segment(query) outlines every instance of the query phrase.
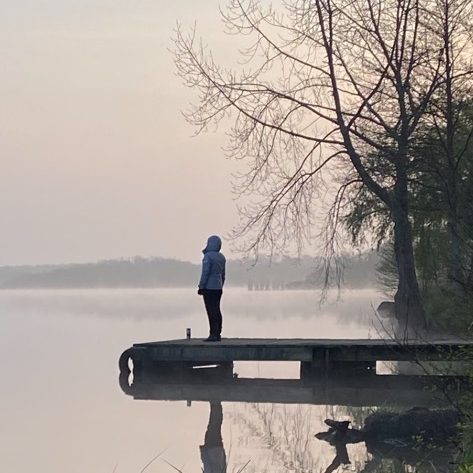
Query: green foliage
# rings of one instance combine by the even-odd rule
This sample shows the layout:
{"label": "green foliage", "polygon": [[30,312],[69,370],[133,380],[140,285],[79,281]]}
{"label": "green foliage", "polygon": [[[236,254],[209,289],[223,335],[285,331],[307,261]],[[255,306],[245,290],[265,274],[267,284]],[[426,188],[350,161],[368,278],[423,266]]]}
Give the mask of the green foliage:
{"label": "green foliage", "polygon": [[378,285],[386,295],[393,297],[397,287],[398,282],[397,269],[394,254],[393,242],[389,242],[380,248],[379,256],[380,256],[379,262],[376,269],[377,271],[377,277]]}
{"label": "green foliage", "polygon": [[387,208],[366,187],[362,186],[357,189],[352,189],[348,198],[349,204],[349,210],[346,215],[342,218],[342,222],[349,233],[354,246],[362,245],[368,240],[374,240],[375,244],[378,248],[391,237],[392,223]]}
{"label": "green foliage", "polygon": [[473,327],[473,294],[469,293],[465,294],[457,294],[446,287],[436,286],[430,289],[426,292],[424,297],[425,303],[425,308],[432,325],[438,328],[451,332],[459,333],[465,335],[470,332]]}
{"label": "green foliage", "polygon": [[[473,422],[470,417],[462,426],[462,440],[461,444],[462,454],[461,463],[457,471],[459,473],[473,473]],[[473,414],[473,410],[470,410],[469,414]]]}
{"label": "green foliage", "polygon": [[[454,105],[456,118],[454,134],[453,159],[447,159],[445,142],[446,124],[436,117],[430,125],[426,122],[419,128],[411,143],[409,152],[411,161],[409,188],[409,203],[417,274],[426,312],[432,324],[450,331],[464,332],[470,328],[473,321],[473,102],[465,100]],[[392,228],[387,210],[366,188],[353,190],[343,223],[351,236],[353,244],[360,245],[373,238],[380,251],[381,261],[378,267],[378,282],[385,292],[391,295],[395,292],[397,283],[397,270],[392,243]],[[460,253],[461,281],[453,280],[455,255]],[[376,166],[381,156],[372,156],[367,160]],[[389,151],[385,149],[384,154],[388,155]],[[389,169],[384,170],[389,175]]]}
{"label": "green foliage", "polygon": [[458,473],[473,473],[473,463],[468,463],[460,466],[458,470]]}
{"label": "green foliage", "polygon": [[[473,394],[471,391],[464,394],[461,399],[460,406],[465,416],[465,420],[461,426],[462,433],[461,440],[461,446],[462,454],[461,463],[456,473],[473,473]],[[467,375],[471,383],[473,383],[473,355],[472,351],[468,349],[464,349],[462,353],[460,353],[459,358],[466,365],[467,371]]]}
{"label": "green foliage", "polygon": [[444,223],[440,218],[436,220],[433,216],[426,213],[418,212],[413,220],[413,232],[415,236],[415,256],[418,278],[421,289],[425,296],[432,288],[444,285],[447,279],[446,269],[448,266],[449,242]]}
{"label": "green foliage", "polygon": [[[453,141],[452,157],[448,159],[445,141],[446,125],[438,124],[429,127],[425,126],[420,129],[412,145],[411,153],[412,159],[413,177],[410,182],[410,195],[413,232],[415,240],[416,262],[419,280],[425,293],[434,286],[451,287],[458,283],[463,286],[464,292],[471,291],[473,244],[473,144],[472,140],[473,124],[473,103],[463,102],[455,105],[456,120]],[[450,281],[454,264],[455,245],[458,245],[462,277],[460,281]]]}

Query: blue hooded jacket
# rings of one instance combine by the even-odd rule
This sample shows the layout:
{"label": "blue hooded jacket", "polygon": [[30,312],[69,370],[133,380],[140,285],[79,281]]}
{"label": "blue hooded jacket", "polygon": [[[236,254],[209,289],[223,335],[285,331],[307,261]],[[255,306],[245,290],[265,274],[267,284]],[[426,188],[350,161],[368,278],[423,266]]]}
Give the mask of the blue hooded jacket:
{"label": "blue hooded jacket", "polygon": [[204,255],[202,263],[202,271],[198,289],[205,289],[222,290],[225,280],[225,268],[226,260],[224,256],[220,251],[222,244],[220,237],[213,235],[208,238],[207,244],[203,252]]}

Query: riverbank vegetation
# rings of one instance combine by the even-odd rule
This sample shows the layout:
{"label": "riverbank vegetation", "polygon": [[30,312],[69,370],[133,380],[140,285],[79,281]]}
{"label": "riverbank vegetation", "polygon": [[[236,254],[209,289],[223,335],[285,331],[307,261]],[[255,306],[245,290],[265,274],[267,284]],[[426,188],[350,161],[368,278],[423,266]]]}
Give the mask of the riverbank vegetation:
{"label": "riverbank vegetation", "polygon": [[[421,294],[430,326],[463,334],[471,329],[473,315],[473,139],[473,104],[468,97],[463,101],[454,105],[457,110],[455,123],[456,133],[454,138],[455,146],[456,177],[454,184],[448,184],[448,164],[445,159],[444,139],[441,135],[447,132],[433,119],[429,126],[419,131],[420,135],[415,140],[412,150],[413,165],[416,170],[409,184],[409,193],[411,204],[411,217],[416,270]],[[367,238],[367,234],[376,228],[376,244],[383,247],[379,268],[381,283],[389,290],[397,286],[397,269],[391,236],[389,215],[386,209],[376,203],[367,191],[363,190],[352,202],[350,211],[345,217],[346,228],[351,233],[353,245],[359,245]],[[455,212],[450,209],[452,199],[450,185],[455,185],[455,198],[457,202]],[[450,213],[455,213],[455,225],[449,223]]]}

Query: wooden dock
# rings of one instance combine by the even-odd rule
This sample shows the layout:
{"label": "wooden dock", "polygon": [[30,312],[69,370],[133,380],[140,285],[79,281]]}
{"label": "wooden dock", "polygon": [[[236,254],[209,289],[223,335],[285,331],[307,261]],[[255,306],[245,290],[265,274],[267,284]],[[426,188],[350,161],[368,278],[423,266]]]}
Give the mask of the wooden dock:
{"label": "wooden dock", "polygon": [[366,370],[375,370],[377,361],[460,361],[468,349],[473,351],[473,340],[463,339],[433,340],[426,341],[420,340],[406,342],[391,340],[367,339],[256,339],[228,338],[218,342],[205,342],[201,339],[188,339],[163,341],[135,344],[121,355],[119,363],[120,371],[126,374],[130,369],[129,361],[132,360],[134,370],[173,372],[209,365],[220,365],[231,369],[234,361],[296,361],[301,363],[301,377],[313,374],[336,372],[346,372],[359,369]]}

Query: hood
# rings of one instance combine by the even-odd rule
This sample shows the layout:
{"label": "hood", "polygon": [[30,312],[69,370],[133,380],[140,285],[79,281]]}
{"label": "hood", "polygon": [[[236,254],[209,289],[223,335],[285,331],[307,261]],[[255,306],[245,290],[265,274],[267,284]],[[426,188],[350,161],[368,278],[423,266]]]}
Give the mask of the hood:
{"label": "hood", "polygon": [[203,252],[204,254],[210,251],[214,251],[216,252],[220,251],[222,244],[221,238],[217,235],[213,235],[208,238],[206,247],[204,248]]}

